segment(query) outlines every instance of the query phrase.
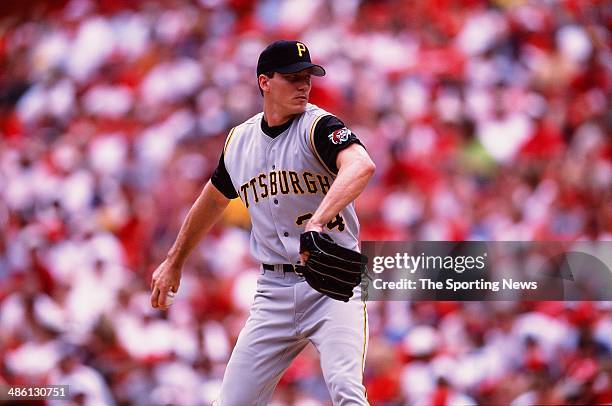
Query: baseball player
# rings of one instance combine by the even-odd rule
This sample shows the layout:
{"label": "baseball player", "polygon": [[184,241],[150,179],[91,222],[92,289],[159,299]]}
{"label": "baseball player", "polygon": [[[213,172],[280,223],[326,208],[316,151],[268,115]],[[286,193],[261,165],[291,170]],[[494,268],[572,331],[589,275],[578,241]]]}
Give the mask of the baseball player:
{"label": "baseball player", "polygon": [[[258,86],[263,96],[263,111],[234,128],[229,132],[216,170],[190,210],[166,259],[153,273],[151,303],[154,308],[166,309],[167,295],[179,288],[182,267],[188,255],[221,214],[231,199],[240,197],[249,212],[252,222],[250,246],[253,255],[262,265],[255,298],[247,321],[239,336],[226,369],[218,402],[222,406],[264,405],[268,403],[280,378],[291,362],[309,342],[319,351],[322,371],[334,405],[367,405],[363,374],[368,335],[367,313],[357,280],[348,282],[342,278],[356,274],[347,267],[359,262],[358,243],[359,224],[354,207],[354,200],[362,192],[376,167],[358,139],[337,117],[308,102],[312,76],[325,76],[325,69],[311,62],[309,50],[303,42],[282,40],[269,44],[260,55],[257,67]],[[334,292],[333,283],[345,287]],[[341,262],[326,265],[329,258]],[[356,252],[355,261],[346,259]]]}

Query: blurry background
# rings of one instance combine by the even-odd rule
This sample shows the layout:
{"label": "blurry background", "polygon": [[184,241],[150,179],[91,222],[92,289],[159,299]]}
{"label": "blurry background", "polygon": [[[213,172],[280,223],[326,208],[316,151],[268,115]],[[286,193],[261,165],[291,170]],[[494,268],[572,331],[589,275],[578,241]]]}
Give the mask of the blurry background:
{"label": "blurry background", "polygon": [[[606,0],[414,0],[410,1],[302,0],[32,1],[2,2],[0,22],[0,384],[69,384],[78,404],[206,404],[215,398],[228,357],[251,303],[258,266],[248,255],[248,218],[237,200],[189,259],[177,299],[168,314],[155,311],[149,305],[150,274],[168,250],[187,211],[215,167],[228,130],[262,109],[254,72],[258,53],[271,41],[281,38],[302,39],[329,74],[313,80],[312,102],[337,114],[364,142],[377,165],[377,175],[357,203],[364,240],[574,240],[612,239],[611,36],[612,9]],[[371,336],[364,378],[372,405],[612,403],[612,313],[610,303],[517,302],[513,303],[369,302]],[[292,364],[276,391],[276,404],[316,405],[329,403],[315,351],[309,348]]]}

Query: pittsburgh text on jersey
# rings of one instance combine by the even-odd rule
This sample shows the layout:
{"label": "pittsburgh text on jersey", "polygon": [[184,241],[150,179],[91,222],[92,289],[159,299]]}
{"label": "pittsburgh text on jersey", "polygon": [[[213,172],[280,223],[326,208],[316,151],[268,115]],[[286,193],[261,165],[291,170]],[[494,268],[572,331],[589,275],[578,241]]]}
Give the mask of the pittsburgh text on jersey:
{"label": "pittsburgh text on jersey", "polygon": [[324,196],[332,185],[328,176],[320,174],[314,174],[307,171],[299,173],[293,171],[279,170],[267,173],[262,173],[252,178],[247,182],[240,186],[240,196],[243,200],[247,209],[253,201],[256,205],[261,200],[280,193],[286,195],[291,193],[300,195],[306,193],[313,194],[322,193]]}

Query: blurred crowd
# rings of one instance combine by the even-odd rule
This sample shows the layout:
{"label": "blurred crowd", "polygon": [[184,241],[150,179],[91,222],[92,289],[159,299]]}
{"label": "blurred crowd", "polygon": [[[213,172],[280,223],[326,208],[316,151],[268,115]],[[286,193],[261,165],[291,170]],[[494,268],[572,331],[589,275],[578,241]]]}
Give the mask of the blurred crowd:
{"label": "blurred crowd", "polygon": [[[377,175],[357,202],[362,240],[611,240],[612,202],[611,82],[611,11],[605,0],[286,0],[103,0],[75,0],[52,3],[31,1],[0,18],[0,384],[69,384],[74,404],[206,405],[215,398],[230,352],[249,310],[260,268],[248,252],[249,220],[241,203],[235,200],[189,260],[176,301],[166,314],[149,308],[150,273],[166,254],[189,207],[216,166],[228,130],[262,109],[255,74],[256,58],[267,43],[279,38],[297,38],[308,44],[314,60],[327,68],[327,77],[314,80],[310,101],[337,114],[364,143],[377,165]],[[371,334],[364,378],[372,405],[391,405],[612,403],[612,305],[602,302],[483,303],[425,302],[369,302]],[[329,403],[315,351],[310,348],[299,356],[281,380],[275,398],[276,404],[316,405]]]}

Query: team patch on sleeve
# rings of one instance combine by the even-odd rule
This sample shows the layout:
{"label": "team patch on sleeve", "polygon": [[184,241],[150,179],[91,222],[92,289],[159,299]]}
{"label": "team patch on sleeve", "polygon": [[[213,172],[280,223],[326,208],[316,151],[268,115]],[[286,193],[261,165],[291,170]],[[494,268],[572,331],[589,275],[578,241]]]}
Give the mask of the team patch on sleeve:
{"label": "team patch on sleeve", "polygon": [[361,144],[355,133],[348,129],[344,123],[336,117],[332,115],[326,115],[315,120],[310,135],[310,141],[315,155],[321,163],[330,173],[334,175],[338,173],[337,162],[337,157],[340,152],[354,143]]}
{"label": "team patch on sleeve", "polygon": [[341,144],[345,142],[350,139],[351,133],[351,132],[348,128],[344,127],[334,131],[328,135],[329,140],[334,144],[337,145]]}

